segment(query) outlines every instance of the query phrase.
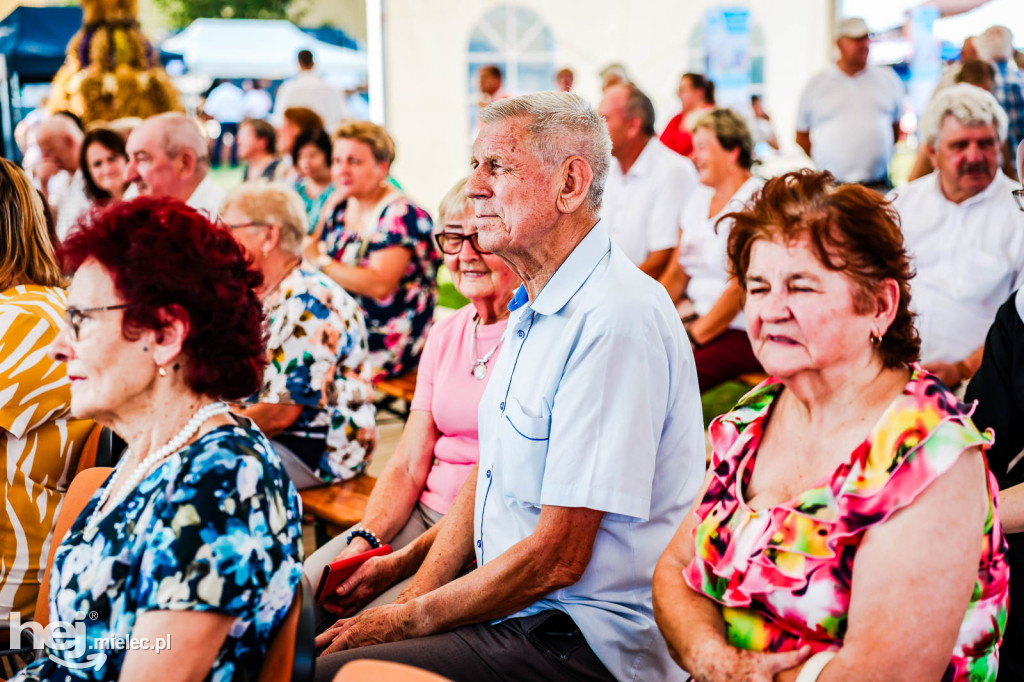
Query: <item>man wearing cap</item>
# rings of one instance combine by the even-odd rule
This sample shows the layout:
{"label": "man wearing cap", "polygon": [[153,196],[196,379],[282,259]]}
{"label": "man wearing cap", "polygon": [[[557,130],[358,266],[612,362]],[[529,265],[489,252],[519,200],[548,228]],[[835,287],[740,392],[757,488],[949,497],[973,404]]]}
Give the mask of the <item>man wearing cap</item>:
{"label": "man wearing cap", "polygon": [[[988,465],[999,481],[1000,495],[1000,515],[1009,548],[1007,555],[1010,566],[1010,606],[1002,642],[997,680],[1024,680],[1024,586],[1024,500],[1024,465],[1018,455],[1024,451],[1024,287],[1009,296],[998,312],[985,340],[983,362],[966,389],[967,403],[977,401],[971,420],[981,429],[992,428],[996,434],[995,443],[986,450]],[[1017,149],[1017,177],[1024,177],[1024,142]],[[1024,212],[1024,189],[1016,189],[1013,193],[1017,208]],[[1015,227],[1024,228],[1024,216],[1018,215]]]}
{"label": "man wearing cap", "polygon": [[887,165],[898,135],[904,90],[901,81],[891,69],[867,66],[870,41],[868,27],[862,18],[847,18],[839,24],[836,43],[840,54],[837,63],[812,78],[804,88],[798,108],[796,141],[812,159],[819,170],[829,170],[841,182],[856,182],[883,192],[888,189]]}

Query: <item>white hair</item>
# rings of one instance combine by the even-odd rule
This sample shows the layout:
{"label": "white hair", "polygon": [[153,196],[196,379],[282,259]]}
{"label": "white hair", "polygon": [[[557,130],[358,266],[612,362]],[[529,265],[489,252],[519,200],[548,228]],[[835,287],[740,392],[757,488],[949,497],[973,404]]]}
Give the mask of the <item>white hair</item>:
{"label": "white hair", "polygon": [[73,144],[79,144],[83,141],[84,134],[71,118],[65,115],[57,113],[51,116],[40,123],[37,129],[37,137],[49,134],[60,136],[64,136],[72,140]]}
{"label": "white hair", "polygon": [[606,179],[611,161],[611,143],[604,120],[591,105],[578,95],[571,93],[549,91],[538,92],[496,102],[480,111],[480,122],[487,124],[519,118],[529,118],[526,129],[530,136],[528,141],[537,155],[550,167],[556,167],[572,156],[580,156],[588,165],[594,175],[586,199],[586,207],[594,212],[600,208]]}
{"label": "white hair", "polygon": [[1014,58],[1013,36],[1011,31],[1004,26],[994,25],[985,30],[975,41],[979,56],[983,59],[995,62],[1006,62]]}
{"label": "white hair", "polygon": [[961,83],[946,88],[938,92],[928,106],[921,118],[919,126],[923,141],[928,146],[934,148],[943,122],[947,116],[953,116],[963,125],[994,125],[1001,143],[1007,138],[1008,117],[993,95],[979,87],[965,83]]}
{"label": "white hair", "polygon": [[302,245],[307,229],[307,215],[301,198],[293,187],[264,180],[255,180],[242,183],[229,192],[222,203],[221,214],[232,206],[244,213],[252,222],[273,224],[279,227],[279,248],[293,256],[300,256],[302,252]]}
{"label": "white hair", "polygon": [[167,112],[146,118],[142,125],[152,125],[157,127],[161,134],[165,153],[170,157],[175,157],[185,150],[191,151],[196,159],[198,166],[204,169],[209,167],[209,156],[207,136],[198,121],[178,112]]}

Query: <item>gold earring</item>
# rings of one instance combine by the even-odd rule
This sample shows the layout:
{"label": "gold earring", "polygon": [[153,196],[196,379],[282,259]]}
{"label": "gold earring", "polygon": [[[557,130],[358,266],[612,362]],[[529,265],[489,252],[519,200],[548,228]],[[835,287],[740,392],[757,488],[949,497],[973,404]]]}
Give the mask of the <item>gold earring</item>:
{"label": "gold earring", "polygon": [[869,335],[869,340],[872,346],[876,348],[880,346],[882,341],[883,335],[880,335],[872,331]]}

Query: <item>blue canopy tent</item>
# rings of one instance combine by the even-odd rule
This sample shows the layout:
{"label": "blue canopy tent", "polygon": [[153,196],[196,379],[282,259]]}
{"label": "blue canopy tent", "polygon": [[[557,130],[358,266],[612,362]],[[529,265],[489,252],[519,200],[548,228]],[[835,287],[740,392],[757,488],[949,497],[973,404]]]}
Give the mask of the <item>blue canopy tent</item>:
{"label": "blue canopy tent", "polygon": [[82,9],[76,6],[48,7],[35,7],[19,6],[0,22],[0,56],[3,60],[3,68],[0,72],[3,79],[3,86],[0,90],[0,123],[3,129],[3,155],[9,158],[16,158],[20,156],[13,140],[13,130],[22,117],[20,106],[21,84],[49,82],[64,62],[67,45],[82,24]]}

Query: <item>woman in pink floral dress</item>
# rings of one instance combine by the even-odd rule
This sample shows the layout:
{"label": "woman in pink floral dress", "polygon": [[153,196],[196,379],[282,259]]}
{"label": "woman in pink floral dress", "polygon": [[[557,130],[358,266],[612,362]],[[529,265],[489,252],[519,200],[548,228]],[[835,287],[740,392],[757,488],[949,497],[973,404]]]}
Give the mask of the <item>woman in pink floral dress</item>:
{"label": "woman in pink floral dress", "polygon": [[412,202],[387,179],[395,156],[394,142],[383,128],[367,121],[353,121],[344,124],[336,131],[331,165],[338,201],[307,245],[306,254],[323,272],[353,295],[365,312],[369,341],[370,359],[376,380],[405,373],[417,365],[437,300],[436,271],[441,259],[432,240],[432,221],[427,212]]}
{"label": "woman in pink floral dress", "polygon": [[971,407],[960,404],[939,380],[913,364],[920,348],[909,307],[910,268],[895,214],[875,193],[856,186],[834,186],[830,174],[804,171],[769,180],[750,208],[735,214],[728,250],[732,268],[744,287],[749,333],[756,356],[772,376],[711,425],[712,464],[694,509],[659,562],[654,578],[655,615],[676,660],[698,680],[994,680],[1006,613],[1008,573],[1004,540],[996,506],[996,483],[987,468],[984,452],[992,440],[970,422]]}

